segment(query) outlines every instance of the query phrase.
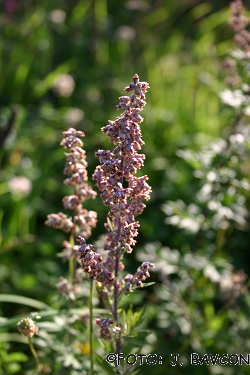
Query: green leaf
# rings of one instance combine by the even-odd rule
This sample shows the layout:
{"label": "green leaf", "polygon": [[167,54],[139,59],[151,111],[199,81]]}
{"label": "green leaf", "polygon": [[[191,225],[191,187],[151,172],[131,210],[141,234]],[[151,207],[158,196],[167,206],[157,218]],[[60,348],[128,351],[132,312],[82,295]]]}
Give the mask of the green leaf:
{"label": "green leaf", "polygon": [[138,326],[143,322],[144,318],[145,311],[146,309],[146,305],[144,305],[141,310],[138,310],[140,311],[134,313],[133,322],[133,326],[134,328]]}
{"label": "green leaf", "polygon": [[2,332],[4,333],[0,333],[0,342],[8,342],[12,341],[22,343],[28,343],[28,342],[27,338],[23,336],[18,333],[14,333]]}
{"label": "green leaf", "polygon": [[139,288],[143,288],[148,286],[153,285],[156,283],[154,282],[149,282],[147,283],[143,283],[143,285]]}
{"label": "green leaf", "polygon": [[[84,309],[80,308],[72,308],[74,309],[64,310],[52,310],[52,309],[44,311],[39,312],[39,316],[42,318],[52,318],[58,316],[69,316],[74,314],[79,315],[81,315],[88,311],[88,308]],[[29,314],[23,314],[9,319],[1,317],[0,318],[0,329],[4,329],[16,326],[20,319],[24,317],[25,315],[27,316]],[[94,313],[97,317],[100,314],[106,314],[107,312],[106,310],[102,309],[94,309]],[[33,319],[35,317],[31,316],[32,320]]]}
{"label": "green leaf", "polygon": [[122,312],[122,321],[123,327],[126,329],[124,330],[128,330],[127,323],[127,315],[125,309],[123,309]]}
{"label": "green leaf", "polygon": [[81,369],[81,365],[77,359],[76,359],[72,353],[66,353],[64,357],[64,361],[63,362],[65,367],[69,367],[71,366],[75,369]]}
{"label": "green leaf", "polygon": [[45,330],[47,332],[60,332],[62,329],[62,325],[56,323],[54,322],[47,321],[43,322],[37,322],[36,324],[39,328],[40,329]]}
{"label": "green leaf", "polygon": [[6,362],[12,362],[10,363],[17,362],[24,362],[28,360],[28,358],[24,353],[20,352],[15,352],[8,354],[5,359]]}
{"label": "green leaf", "polygon": [[17,372],[21,370],[21,366],[16,362],[12,362],[4,365],[6,365],[6,368],[8,375],[14,374],[19,373]]}
{"label": "green leaf", "polygon": [[106,358],[105,360],[97,354],[95,353],[94,355],[96,360],[100,367],[104,370],[106,374],[110,375],[114,375],[114,370],[110,364],[106,361]]}
{"label": "green leaf", "polygon": [[111,353],[113,351],[111,342],[107,340],[103,339],[100,339],[100,342],[101,340],[103,346],[106,353]]}
{"label": "green leaf", "polygon": [[74,8],[69,16],[69,25],[74,27],[77,25],[82,24],[83,21],[87,14],[88,10],[91,5],[91,3],[89,3],[84,0],[80,0]]}
{"label": "green leaf", "polygon": [[222,327],[224,323],[224,317],[222,316],[215,316],[214,318],[210,320],[208,324],[208,328],[218,332],[223,329],[222,328]]}
{"label": "green leaf", "polygon": [[[136,347],[141,348],[144,343],[145,345],[145,338],[151,333],[153,333],[149,330],[141,330],[138,332],[136,332],[132,335],[124,335],[123,337],[128,340],[126,344],[127,347],[132,347],[130,348]],[[127,348],[124,348],[124,352],[126,349]]]}
{"label": "green leaf", "polygon": [[129,333],[131,333],[131,332],[133,328],[133,313],[132,306],[131,304],[127,312],[127,324],[128,328],[127,328]]}
{"label": "green leaf", "polygon": [[8,294],[0,294],[0,302],[7,302],[21,304],[26,306],[30,306],[39,309],[49,309],[49,306],[43,302],[33,299],[26,297],[16,295]]}

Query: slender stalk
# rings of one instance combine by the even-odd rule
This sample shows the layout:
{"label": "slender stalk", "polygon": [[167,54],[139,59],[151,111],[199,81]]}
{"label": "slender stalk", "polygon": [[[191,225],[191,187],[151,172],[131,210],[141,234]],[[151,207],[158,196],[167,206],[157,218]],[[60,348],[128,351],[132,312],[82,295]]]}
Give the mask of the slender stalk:
{"label": "slender stalk", "polygon": [[[116,322],[116,325],[119,326],[118,311],[118,291],[117,280],[116,278],[114,285],[114,318]],[[116,351],[118,355],[121,351],[121,342],[120,338],[117,338],[116,341]],[[117,264],[116,268],[118,268],[119,256],[117,253],[116,258],[116,264]]]}
{"label": "slender stalk", "polygon": [[[114,294],[114,318],[116,322],[116,325],[119,326],[118,307],[118,296],[119,298],[118,291],[117,280],[119,272],[119,265],[121,250],[119,246],[116,250],[115,263],[115,273]],[[116,350],[117,354],[120,354],[121,350],[121,342],[120,337],[116,339]],[[122,226],[121,219],[119,216],[119,222],[118,226],[117,235],[118,239],[120,238]],[[124,164],[124,156],[123,158],[121,154],[121,169],[123,172]],[[120,181],[123,186],[123,179],[124,181],[123,175],[120,180]],[[119,202],[119,210],[121,213],[121,202]]]}
{"label": "slender stalk", "polygon": [[90,339],[89,337],[90,347],[90,375],[94,375],[94,361],[93,342],[93,279],[90,279],[90,287],[89,304],[89,308],[90,320],[89,331]]}
{"label": "slender stalk", "polygon": [[33,356],[36,362],[37,367],[36,370],[37,372],[39,369],[39,367],[40,365],[38,356],[35,350],[33,345],[32,340],[29,336],[28,338],[29,346]]}
{"label": "slender stalk", "polygon": [[[75,273],[75,259],[71,258],[68,260],[69,270],[69,281],[70,281],[72,285],[74,285]],[[74,238],[74,234],[73,232],[70,236],[70,237],[69,241],[72,246],[74,246],[75,242]]]}
{"label": "slender stalk", "polygon": [[69,259],[69,279],[73,286],[74,276],[74,259]]}
{"label": "slender stalk", "polygon": [[[3,367],[2,369],[3,364],[3,360],[1,358],[0,361],[0,375],[4,374],[3,373]],[[2,352],[2,346],[4,345],[0,344],[0,349]]]}

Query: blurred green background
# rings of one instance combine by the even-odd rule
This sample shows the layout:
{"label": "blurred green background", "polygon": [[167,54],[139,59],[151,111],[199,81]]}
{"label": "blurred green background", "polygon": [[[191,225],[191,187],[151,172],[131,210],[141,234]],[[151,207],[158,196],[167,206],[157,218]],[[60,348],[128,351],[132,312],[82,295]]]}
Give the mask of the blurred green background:
{"label": "blurred green background", "polygon": [[[165,265],[170,265],[175,253],[177,257],[174,271],[157,272],[151,277],[157,284],[135,297],[135,307],[148,303],[146,326],[154,332],[147,344],[147,350],[155,352],[163,357],[163,365],[153,367],[154,374],[215,373],[223,373],[223,366],[190,366],[188,355],[197,348],[214,353],[223,350],[250,350],[242,332],[250,330],[247,316],[250,305],[244,300],[241,307],[229,304],[225,309],[232,315],[217,315],[223,304],[218,295],[217,281],[201,270],[205,267],[249,273],[249,233],[234,225],[229,231],[218,228],[202,242],[197,240],[198,235],[184,233],[182,229],[166,224],[162,205],[167,201],[183,200],[187,205],[192,203],[200,186],[192,171],[198,169],[196,162],[189,164],[177,155],[177,150],[190,149],[197,151],[219,137],[228,138],[235,120],[235,110],[220,102],[218,93],[225,88],[222,62],[230,49],[235,48],[232,31],[228,23],[229,13],[229,1],[167,0],[74,0],[70,1],[26,0],[0,0],[0,136],[3,141],[0,151],[0,292],[34,298],[50,305],[57,292],[55,288],[59,275],[67,276],[68,266],[55,255],[61,251],[61,243],[68,236],[44,225],[47,214],[63,211],[62,199],[70,190],[63,184],[64,152],[59,146],[63,132],[70,126],[85,131],[84,147],[87,154],[89,180],[93,187],[91,176],[98,162],[93,153],[100,148],[111,148],[107,138],[99,129],[119,114],[115,106],[135,73],[150,84],[143,116],[142,130],[146,160],[142,173],[148,175],[153,194],[144,212],[139,219],[141,226],[137,244],[140,251],[140,261],[157,253]],[[4,363],[7,353],[22,352],[22,344],[0,336],[2,355],[0,374],[23,374],[30,368],[16,365],[12,368]],[[86,203],[86,208],[98,211],[98,224],[90,241],[96,241],[104,231],[103,225],[107,211],[99,199]],[[9,318],[31,311],[25,305],[5,302],[0,304],[1,316]],[[184,367],[172,367],[170,353],[182,353],[187,356]],[[139,263],[135,250],[126,263],[130,272],[135,271]],[[228,332],[237,314],[242,316],[241,326],[233,327],[233,334]],[[185,274],[192,285],[191,290],[183,290],[177,281],[184,282]],[[196,330],[192,325],[192,336],[181,319],[187,317],[186,322],[197,324]],[[239,366],[237,374],[250,373],[247,366]],[[171,286],[168,277],[172,272],[178,293]],[[15,117],[7,138],[4,133],[10,122],[11,116]],[[151,366],[144,366],[140,373],[152,374]],[[249,168],[239,177],[249,179]],[[54,374],[74,374],[78,372],[62,372],[54,370]],[[191,267],[202,258],[202,267]],[[210,335],[211,330],[219,332],[221,337]],[[228,375],[237,370],[227,366]],[[192,255],[194,260],[187,262],[187,255]],[[198,337],[203,331],[208,335],[204,338]],[[249,206],[245,191],[246,211]],[[178,249],[171,253],[167,247]],[[15,332],[15,324],[9,330]]]}

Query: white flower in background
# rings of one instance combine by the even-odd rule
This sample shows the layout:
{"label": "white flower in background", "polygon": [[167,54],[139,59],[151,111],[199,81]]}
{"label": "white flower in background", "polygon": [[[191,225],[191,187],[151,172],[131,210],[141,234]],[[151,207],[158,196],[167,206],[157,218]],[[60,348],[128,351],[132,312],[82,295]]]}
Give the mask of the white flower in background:
{"label": "white flower in background", "polygon": [[243,83],[241,86],[242,90],[248,93],[249,91],[250,93],[250,86],[247,84]]}
{"label": "white flower in background", "polygon": [[74,90],[75,86],[75,82],[72,76],[68,74],[63,74],[58,76],[57,76],[55,80],[55,86],[54,84],[53,90],[56,94],[58,96],[66,97],[70,97]]}
{"label": "white flower in background", "polygon": [[248,116],[250,116],[250,106],[247,106],[244,110],[244,114]]}
{"label": "white flower in background", "polygon": [[64,23],[65,19],[66,19],[66,15],[65,11],[64,11],[61,9],[56,9],[52,11],[51,11],[49,15],[51,21],[58,24],[63,23]]}
{"label": "white flower in background", "polygon": [[246,100],[241,90],[237,90],[233,91],[229,89],[227,89],[218,94],[220,98],[221,98],[223,102],[233,107],[238,107],[242,105],[245,101]]}
{"label": "white flower in background", "polygon": [[30,180],[24,176],[15,176],[8,181],[8,185],[11,193],[16,194],[18,194],[24,197],[28,196],[31,191],[32,187],[32,184]]}
{"label": "white flower in background", "polygon": [[136,35],[135,29],[133,27],[124,25],[117,28],[116,32],[116,36],[120,39],[128,40],[129,41],[134,39]]}
{"label": "white flower in background", "polygon": [[230,55],[235,58],[239,60],[241,60],[245,58],[246,57],[245,52],[240,49],[237,49],[230,51]]}
{"label": "white flower in background", "polygon": [[242,60],[250,57],[250,53],[249,51],[247,52],[240,49],[234,49],[236,50],[232,50],[230,53],[231,56],[239,60]]}
{"label": "white flower in background", "polygon": [[126,2],[125,7],[130,10],[133,11],[137,10],[142,11],[148,11],[150,8],[150,6],[146,1],[142,0],[130,0]]}
{"label": "white flower in background", "polygon": [[242,134],[238,133],[231,135],[229,139],[231,143],[236,143],[240,144],[244,142],[244,136]]}
{"label": "white flower in background", "polygon": [[77,123],[84,119],[84,111],[79,108],[72,107],[67,110],[65,114],[65,120],[68,124],[72,126]]}

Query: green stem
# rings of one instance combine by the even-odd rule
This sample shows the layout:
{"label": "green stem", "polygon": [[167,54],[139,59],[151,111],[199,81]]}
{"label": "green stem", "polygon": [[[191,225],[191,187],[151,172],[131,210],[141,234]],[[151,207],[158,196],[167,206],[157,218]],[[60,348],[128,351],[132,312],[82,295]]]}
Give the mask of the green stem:
{"label": "green stem", "polygon": [[[72,285],[74,285],[75,273],[75,260],[73,259],[69,259],[68,263],[69,267],[69,280]],[[70,243],[73,247],[75,244],[74,235],[72,234],[71,233],[69,240]]]}
{"label": "green stem", "polygon": [[90,323],[89,329],[91,330],[89,331],[90,337],[89,339],[90,343],[90,375],[94,375],[94,361],[93,342],[93,279],[90,279],[90,286],[89,305]]}
{"label": "green stem", "polygon": [[72,285],[73,285],[74,277],[74,259],[69,259],[69,279]]}
{"label": "green stem", "polygon": [[37,367],[36,369],[37,373],[39,371],[39,367],[40,365],[38,356],[35,350],[33,345],[32,340],[29,336],[28,338],[29,346],[33,356],[36,362]]}

